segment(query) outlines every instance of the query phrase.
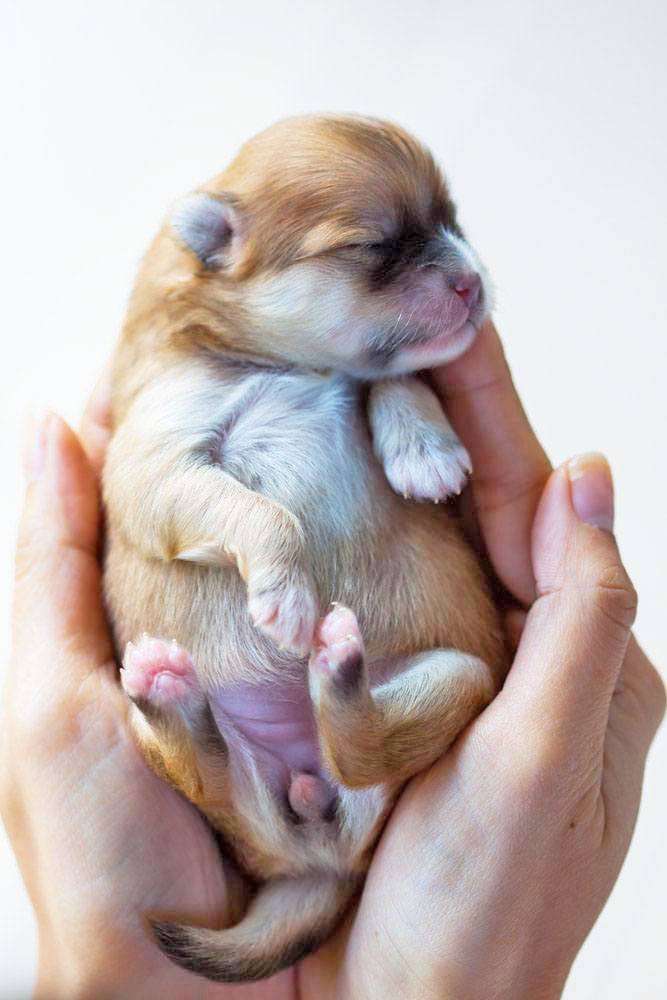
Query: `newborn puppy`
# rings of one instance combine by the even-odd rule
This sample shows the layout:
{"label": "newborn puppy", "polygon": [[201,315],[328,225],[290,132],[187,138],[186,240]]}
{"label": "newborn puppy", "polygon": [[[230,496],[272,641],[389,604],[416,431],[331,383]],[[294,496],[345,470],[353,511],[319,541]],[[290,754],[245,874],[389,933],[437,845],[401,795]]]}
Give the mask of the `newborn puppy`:
{"label": "newborn puppy", "polygon": [[108,530],[104,583],[117,646],[124,651],[121,680],[130,699],[132,729],[149,765],[203,811],[254,886],[244,917],[230,928],[208,929],[152,919],[159,945],[177,963],[213,980],[246,981],[269,976],[317,946],[331,931],[360,885],[379,831],[403,782],[435,761],[497,691],[505,665],[501,630],[479,565],[448,508],[433,505],[462,490],[470,462],[429,385],[414,373],[453,360],[471,344],[490,304],[484,271],[461,232],[447,188],[429,153],[403,130],[380,121],[349,117],[308,117],[281,122],[248,142],[228,169],[179,203],[145,256],[115,359],[112,440],[103,477]]}

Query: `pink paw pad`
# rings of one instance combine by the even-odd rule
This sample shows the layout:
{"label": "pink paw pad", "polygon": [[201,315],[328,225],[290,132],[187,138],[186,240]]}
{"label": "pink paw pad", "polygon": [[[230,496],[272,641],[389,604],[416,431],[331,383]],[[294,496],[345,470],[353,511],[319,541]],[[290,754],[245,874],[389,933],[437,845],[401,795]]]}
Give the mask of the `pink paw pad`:
{"label": "pink paw pad", "polygon": [[340,605],[335,605],[332,611],[319,623],[315,638],[315,647],[310,663],[311,680],[317,688],[323,683],[329,682],[343,694],[351,694],[359,688],[363,680],[363,643],[356,617],[350,609]]}
{"label": "pink paw pad", "polygon": [[191,708],[204,700],[189,653],[174,641],[170,642],[145,636],[137,643],[128,642],[121,671],[121,681],[124,689],[130,698],[143,700],[160,707],[177,706]]}

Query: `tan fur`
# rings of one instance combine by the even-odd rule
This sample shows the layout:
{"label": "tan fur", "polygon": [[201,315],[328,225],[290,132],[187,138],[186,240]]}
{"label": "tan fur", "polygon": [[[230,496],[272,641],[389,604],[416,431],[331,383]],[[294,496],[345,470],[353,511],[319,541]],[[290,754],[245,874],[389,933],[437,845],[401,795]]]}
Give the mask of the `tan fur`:
{"label": "tan fur", "polygon": [[[450,650],[435,650],[414,658],[409,668],[371,693],[366,675],[362,674],[357,688],[341,697],[333,685],[329,685],[316,700],[318,731],[323,755],[329,770],[340,782],[350,788],[361,788],[381,784],[398,785],[428,766],[444,752],[468,721],[486,705],[494,693],[493,678],[484,663],[472,657],[462,663]],[[454,658],[454,671],[443,679]]]}
{"label": "tan fur", "polygon": [[[269,974],[324,937],[357,886],[391,802],[406,779],[435,760],[498,688],[506,664],[501,633],[483,573],[449,509],[404,500],[391,476],[386,453],[419,427],[436,444],[422,498],[430,498],[439,469],[464,481],[466,456],[427,385],[412,376],[376,382],[366,415],[364,394],[352,376],[368,374],[354,353],[354,330],[373,332],[375,322],[393,324],[400,296],[391,283],[370,295],[361,278],[389,223],[409,211],[417,226],[455,210],[429,152],[394,125],[363,119],[314,117],[283,122],[249,142],[227,170],[200,189],[226,203],[235,233],[214,266],[205,266],[165,223],[142,264],[113,368],[113,435],[103,479],[108,528],[105,585],[118,650],[143,633],[174,638],[191,653],[204,692],[229,683],[307,682],[304,658],[312,647],[316,620],[333,600],[354,609],[366,651],[359,678],[347,693],[310,679],[325,770],[341,784],[336,837],[322,823],[295,825],[276,802],[251,759],[242,757],[231,780],[228,749],[207,712],[186,718],[137,706],[134,733],[150,765],[193,801],[225,836],[241,865],[273,894],[254,904],[262,916],[227,932],[224,961],[220,933],[158,927],[158,937],[174,959],[212,978],[245,979]],[[267,474],[280,485],[254,489],[243,465],[233,474],[225,466],[229,434],[242,429],[280,376],[287,395],[308,392],[331,408],[332,426],[345,428],[345,441],[324,440],[312,406],[295,403],[293,438],[309,433],[303,422],[313,417],[313,445],[286,445],[284,468],[276,461]],[[290,930],[283,908],[302,898],[297,929]],[[305,455],[322,474],[298,472]],[[253,935],[265,935],[265,943],[249,945]]]}

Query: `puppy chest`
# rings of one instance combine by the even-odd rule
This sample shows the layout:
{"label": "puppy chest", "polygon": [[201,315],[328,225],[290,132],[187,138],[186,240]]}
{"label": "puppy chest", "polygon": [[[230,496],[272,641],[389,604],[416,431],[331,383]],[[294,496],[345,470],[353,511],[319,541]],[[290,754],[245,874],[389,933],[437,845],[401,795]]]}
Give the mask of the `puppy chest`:
{"label": "puppy chest", "polygon": [[313,375],[265,375],[251,382],[232,413],[223,420],[219,431],[216,458],[223,468],[250,488],[279,501],[308,520],[322,516],[336,519],[352,517],[368,493],[370,445],[358,387],[344,378]]}

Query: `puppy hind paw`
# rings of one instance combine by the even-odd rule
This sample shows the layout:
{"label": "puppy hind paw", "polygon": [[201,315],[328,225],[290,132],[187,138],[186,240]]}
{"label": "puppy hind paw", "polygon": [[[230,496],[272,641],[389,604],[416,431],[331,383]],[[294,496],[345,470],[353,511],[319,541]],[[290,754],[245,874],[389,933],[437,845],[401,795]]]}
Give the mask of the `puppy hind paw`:
{"label": "puppy hind paw", "polygon": [[189,710],[201,707],[206,700],[198,681],[190,654],[181,646],[174,641],[170,642],[145,635],[137,643],[129,642],[126,648],[120,675],[123,688],[131,700],[165,710],[173,707]]}
{"label": "puppy hind paw", "polygon": [[364,686],[364,654],[363,643],[356,617],[350,609],[337,604],[320,622],[316,631],[315,644],[309,666],[309,671],[311,695],[317,704],[320,700],[325,689],[331,690],[337,697],[350,698]]}

